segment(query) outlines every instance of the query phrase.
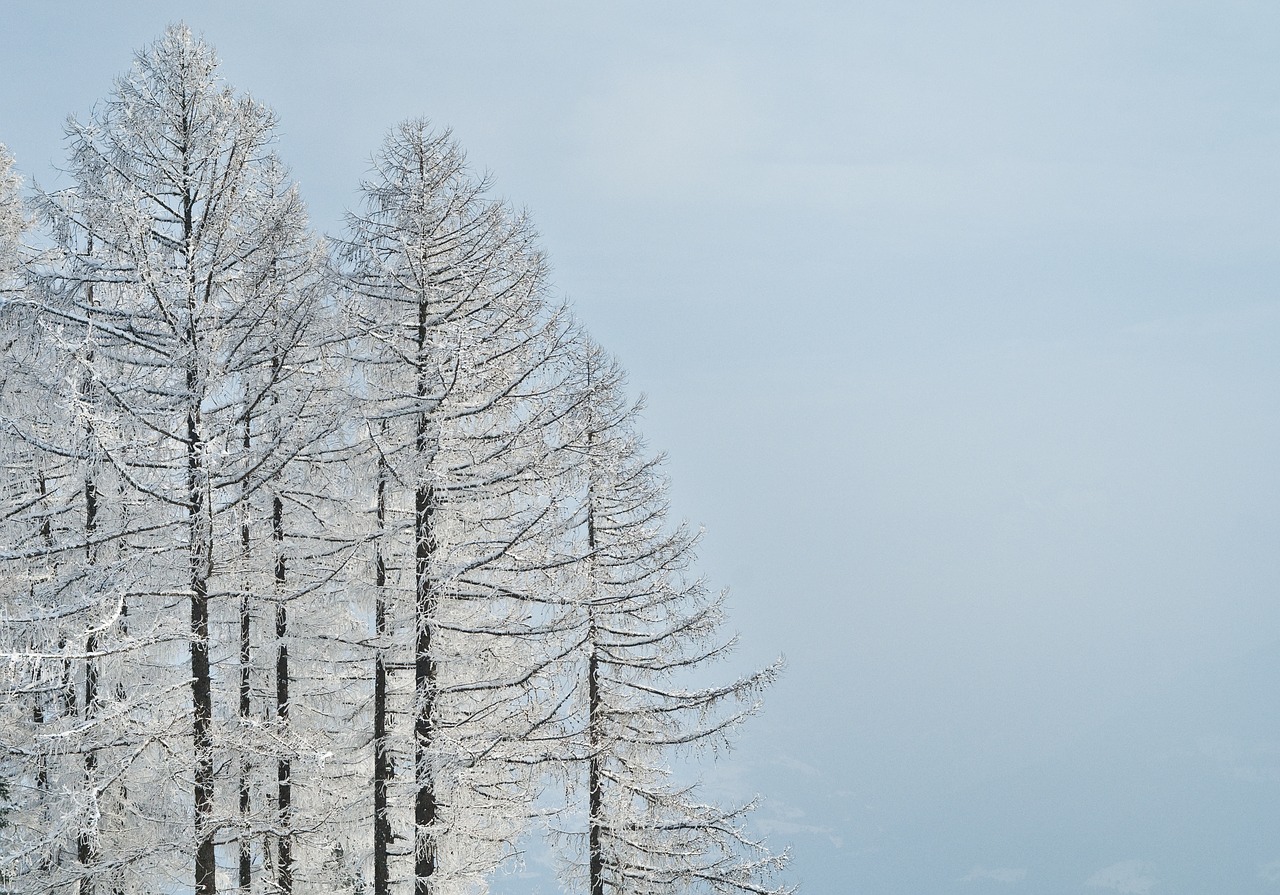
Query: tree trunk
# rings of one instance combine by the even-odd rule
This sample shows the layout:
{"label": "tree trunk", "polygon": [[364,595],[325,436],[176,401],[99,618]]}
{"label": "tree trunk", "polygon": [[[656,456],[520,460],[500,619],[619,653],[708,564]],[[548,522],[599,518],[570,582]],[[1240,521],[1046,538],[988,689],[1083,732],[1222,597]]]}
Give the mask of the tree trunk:
{"label": "tree trunk", "polygon": [[[278,494],[273,497],[272,512],[272,528],[276,549],[275,578],[277,595],[276,618],[277,657],[276,662],[276,717],[282,728],[287,726],[289,715],[289,669],[287,635],[287,610],[283,595],[286,572],[281,498]],[[281,895],[292,893],[293,881],[292,833],[290,828],[292,792],[290,760],[287,753],[278,760],[277,771],[279,821],[277,887]]]}
{"label": "tree trunk", "polygon": [[376,516],[379,537],[375,558],[375,628],[377,645],[375,649],[373,738],[374,758],[373,802],[373,849],[374,895],[390,895],[388,852],[391,841],[391,833],[388,813],[387,790],[391,771],[387,738],[387,673],[385,656],[387,631],[386,567],[383,549],[385,534],[386,510],[386,483],[387,473],[385,461],[380,457],[378,467]]}
{"label": "tree trunk", "polygon": [[216,860],[212,816],[214,796],[214,762],[212,738],[212,694],[210,662],[208,582],[213,567],[212,508],[206,505],[205,494],[207,463],[201,425],[202,384],[197,366],[201,360],[200,340],[197,328],[197,284],[194,273],[194,197],[189,186],[191,179],[188,138],[191,131],[191,107],[184,107],[180,131],[183,135],[182,158],[183,249],[187,270],[187,349],[192,352],[185,371],[188,399],[186,444],[191,594],[191,663],[193,708],[194,770],[193,787],[196,852],[194,871],[196,895],[217,895]]}
{"label": "tree trunk", "polygon": [[[87,726],[95,716],[98,703],[98,660],[96,656],[99,646],[98,633],[92,630],[85,639],[84,715]],[[96,837],[93,830],[82,828],[77,836],[77,857],[83,872],[79,887],[80,895],[94,895],[93,866],[97,861]],[[98,494],[93,477],[87,475],[84,486],[85,516],[86,563],[90,568],[97,562],[96,538],[98,509]],[[86,750],[84,757],[84,771],[86,787],[91,791],[96,785],[97,753],[95,748],[91,747]]]}
{"label": "tree trunk", "polygon": [[[98,551],[96,542],[98,527],[99,496],[91,466],[85,475],[84,488],[85,517],[84,524],[86,567],[90,569],[97,563]],[[84,679],[84,715],[86,727],[90,726],[98,708],[98,660],[96,656],[99,646],[98,632],[92,629],[86,637]],[[98,859],[95,831],[82,827],[77,837],[77,857],[83,872],[79,887],[80,895],[93,895],[95,889],[92,868]],[[97,749],[90,746],[84,754],[84,773],[86,787],[91,793],[96,785]],[[91,397],[93,389],[92,377],[85,377],[85,395]],[[87,291],[88,305],[94,306],[94,286],[90,285]],[[91,441],[95,435],[91,421],[86,427],[87,440]],[[90,234],[86,250],[90,255],[93,251],[93,238]],[[85,361],[91,365],[93,361],[93,352],[91,347]]]}
{"label": "tree trunk", "polygon": [[[194,828],[196,842],[195,887],[197,895],[216,895],[216,862],[211,819],[214,794],[214,767],[211,730],[212,706],[209,649],[208,575],[212,565],[212,545],[204,517],[206,511],[202,481],[203,444],[200,439],[196,409],[188,413],[188,518],[191,557],[191,668],[194,723]],[[188,383],[194,390],[195,370],[189,370]]]}
{"label": "tree trunk", "polygon": [[[415,674],[415,702],[417,709],[415,721],[415,895],[430,895],[436,859],[433,827],[437,816],[437,804],[431,750],[434,731],[437,669],[430,649],[437,604],[431,578],[431,561],[436,545],[432,524],[435,494],[430,484],[419,484],[415,489],[415,605],[416,613]],[[419,296],[417,338],[417,396],[420,403],[416,442],[419,474],[425,475],[428,467],[428,415],[423,406],[428,396],[427,325],[428,304],[426,295]]]}
{"label": "tree trunk", "polygon": [[[128,615],[129,609],[127,597],[121,597],[119,625],[122,639],[127,640],[129,632]],[[111,895],[124,895],[124,873],[118,869],[111,873]],[[128,788],[123,776],[119,783],[119,800],[117,804],[120,818],[125,817],[125,809],[128,804]],[[117,702],[124,703],[128,694],[122,679],[118,679],[116,684],[115,697]]]}
{"label": "tree trunk", "polygon": [[[53,544],[52,531],[47,502],[48,486],[44,469],[37,471],[37,485],[40,498],[41,512],[43,517],[40,526],[41,537],[47,549],[52,553]],[[35,689],[32,713],[32,718],[37,730],[45,723],[44,688],[40,681],[44,676],[43,665],[38,665],[36,671],[37,685]],[[47,793],[49,788],[48,761],[42,751],[37,759],[36,784],[40,793]],[[33,596],[35,584],[32,584]]]}
{"label": "tree trunk", "polygon": [[[602,840],[602,803],[601,744],[602,706],[599,683],[598,655],[596,650],[597,632],[595,624],[594,610],[589,607],[588,650],[588,767],[589,895],[604,895]],[[589,489],[587,518],[588,576],[593,572],[596,543],[593,508]],[[593,441],[589,435],[588,446]]]}
{"label": "tree trunk", "polygon": [[[239,715],[242,727],[242,734],[247,733],[251,711],[250,684],[251,644],[250,563],[250,530],[248,518],[248,482],[246,481],[240,534],[242,559],[246,578],[246,590],[242,593],[239,609],[240,634],[239,655]],[[250,891],[252,871],[251,839],[249,826],[250,804],[250,764],[247,748],[241,760],[238,800],[241,825],[238,853],[238,885],[245,895]],[[251,446],[251,419],[249,406],[246,401],[242,446],[247,457]]]}
{"label": "tree trunk", "polygon": [[431,653],[431,640],[436,608],[436,600],[430,577],[430,561],[435,548],[432,524],[434,495],[431,487],[418,487],[415,492],[416,587],[417,631],[415,651],[415,691],[418,710],[415,724],[415,895],[429,895],[432,889],[431,878],[436,868],[433,826],[438,815],[431,756],[431,748],[435,720],[434,715],[437,668]]}
{"label": "tree trunk", "polygon": [[[588,662],[589,722],[588,797],[589,803],[589,873],[590,895],[604,895],[601,817],[602,819],[602,785],[599,729],[600,699],[598,672],[598,659],[592,642]],[[593,642],[596,635],[593,627],[589,635]]]}

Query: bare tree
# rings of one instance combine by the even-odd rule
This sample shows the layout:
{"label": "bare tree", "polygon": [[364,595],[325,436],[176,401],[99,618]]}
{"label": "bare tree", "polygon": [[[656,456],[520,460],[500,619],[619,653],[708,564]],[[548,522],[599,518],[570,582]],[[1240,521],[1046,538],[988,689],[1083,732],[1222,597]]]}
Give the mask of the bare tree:
{"label": "bare tree", "polygon": [[[3,653],[8,660],[2,674],[8,715],[0,726],[7,755],[25,760],[27,776],[20,773],[16,822],[10,837],[16,846],[5,858],[0,876],[12,877],[18,868],[35,867],[51,878],[79,878],[86,888],[84,867],[92,857],[95,807],[90,788],[97,765],[92,735],[74,738],[79,728],[89,728],[96,708],[96,643],[103,591],[109,586],[96,569],[96,483],[86,461],[83,416],[78,410],[85,402],[84,381],[50,376],[57,355],[41,340],[27,301],[31,289],[27,269],[34,256],[20,244],[27,223],[8,155],[0,150],[0,372],[0,443],[6,482],[0,498],[0,561],[4,566],[0,611]],[[83,704],[77,691],[77,678],[85,683]],[[65,401],[49,400],[58,393]]]}
{"label": "bare tree", "polygon": [[[414,892],[449,892],[479,878],[510,851],[532,797],[534,766],[520,755],[530,737],[548,717],[550,657],[545,614],[546,544],[563,530],[555,457],[569,341],[563,316],[544,302],[545,268],[527,222],[485,196],[486,184],[467,173],[462,153],[447,133],[434,133],[420,120],[396,128],[375,160],[375,175],[364,185],[365,209],[351,220],[344,256],[358,337],[364,413],[376,498],[373,839],[374,893],[385,895],[394,883],[395,840],[412,840]],[[411,821],[398,829],[393,767],[402,763],[413,767]],[[412,688],[397,690],[394,669],[413,670]],[[397,735],[390,729],[398,714],[409,716]]]}
{"label": "bare tree", "polygon": [[724,594],[710,594],[701,580],[687,578],[698,537],[683,525],[667,530],[666,483],[660,472],[661,458],[647,456],[635,426],[638,406],[626,402],[622,370],[601,349],[589,344],[583,348],[583,388],[589,396],[580,441],[584,487],[579,547],[581,582],[580,637],[574,672],[580,735],[573,756],[582,769],[585,795],[584,832],[561,828],[561,840],[577,848],[589,895],[636,895],[696,891],[784,893],[791,889],[773,881],[786,862],[746,832],[743,822],[752,805],[726,808],[700,800],[696,783],[685,783],[671,770],[673,757],[728,746],[733,728],[760,709],[759,694],[780,672],[781,663],[724,684],[692,686],[680,682],[706,678],[706,666],[731,651],[734,641],[721,636]]}
{"label": "bare tree", "polygon": [[[108,548],[126,571],[112,579],[118,642],[110,651],[119,683],[109,712],[98,665],[105,629],[93,629],[84,645],[84,726],[114,743],[110,770],[99,749],[83,746],[91,793],[100,794],[109,779],[130,815],[131,837],[109,851],[101,847],[101,832],[84,827],[77,850],[86,882],[107,867],[149,887],[188,857],[196,891],[208,895],[218,888],[215,851],[223,828],[245,827],[244,808],[220,805],[217,781],[226,748],[244,752],[244,717],[231,724],[236,697],[212,668],[228,645],[240,656],[245,641],[218,633],[243,628],[244,591],[247,517],[302,449],[285,423],[310,396],[299,348],[314,312],[322,251],[310,236],[300,200],[271,149],[274,118],[267,109],[221,85],[211,48],[177,25],[144,51],[89,122],[69,124],[72,189],[42,196],[38,206],[57,245],[23,302],[56,357],[53,364],[79,391],[51,396],[81,419],[77,446],[60,433],[54,453],[80,465],[83,550],[77,574],[109,575],[102,552]],[[282,523],[278,512],[262,530],[263,552],[278,568]],[[275,639],[284,653],[279,588],[262,594],[276,609]],[[186,647],[187,671],[174,667],[175,650]],[[280,791],[288,792],[287,758],[281,757]],[[184,686],[190,693],[186,710],[175,697]],[[177,609],[185,604],[187,622],[178,624]]]}

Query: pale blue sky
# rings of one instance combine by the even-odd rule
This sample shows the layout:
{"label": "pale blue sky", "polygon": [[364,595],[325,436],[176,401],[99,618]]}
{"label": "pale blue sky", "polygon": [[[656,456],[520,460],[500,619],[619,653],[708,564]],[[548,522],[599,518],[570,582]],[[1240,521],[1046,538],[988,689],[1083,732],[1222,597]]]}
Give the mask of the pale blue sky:
{"label": "pale blue sky", "polygon": [[787,653],[791,668],[716,785],[770,798],[761,815],[778,845],[795,844],[795,875],[813,892],[1193,892],[1225,879],[1231,892],[1275,891],[1280,873],[1280,732],[1258,720],[1274,712],[1280,638],[1280,253],[1280,5],[1269,3],[1114,2],[692,3],[257,3],[6,4],[0,14],[0,134],[24,173],[56,185],[64,116],[85,114],[141,47],[179,16],[219,49],[227,79],[278,111],[281,145],[321,229],[334,232],[383,133],[416,114],[450,127],[502,196],[527,207],[540,227],[559,289],[650,398],[646,424],[652,446],[669,452],[677,513],[707,525],[702,570],[730,588],[743,664]]}

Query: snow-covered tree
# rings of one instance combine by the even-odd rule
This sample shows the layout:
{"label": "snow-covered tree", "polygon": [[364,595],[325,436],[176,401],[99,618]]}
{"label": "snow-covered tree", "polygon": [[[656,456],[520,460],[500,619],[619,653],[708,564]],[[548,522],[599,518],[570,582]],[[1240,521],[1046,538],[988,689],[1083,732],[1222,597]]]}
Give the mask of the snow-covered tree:
{"label": "snow-covered tree", "polygon": [[[318,390],[307,369],[319,355],[309,342],[318,307],[323,251],[309,234],[300,199],[271,148],[274,118],[266,108],[220,83],[215,54],[183,26],[174,26],[143,52],[90,121],[69,124],[71,189],[42,196],[38,206],[56,246],[21,304],[49,361],[37,390],[60,418],[40,428],[30,419],[13,420],[19,440],[67,465],[44,512],[83,517],[74,536],[47,538],[85,618],[69,615],[61,590],[59,617],[84,636],[51,638],[61,654],[77,643],[84,667],[73,674],[86,693],[75,727],[60,741],[84,755],[83,784],[67,789],[79,860],[73,873],[85,887],[104,877],[126,890],[153,888],[163,879],[189,878],[201,894],[217,890],[217,847],[231,829],[241,838],[269,830],[277,841],[276,884],[287,891],[290,876],[289,755],[298,750],[279,699],[269,723],[235,710],[245,692],[214,667],[238,661],[256,641],[276,659],[261,678],[286,693],[289,585],[280,576],[287,481],[317,435],[297,422],[321,418],[308,410]],[[279,783],[252,818],[240,795],[247,787],[243,756],[256,751],[274,755]],[[268,605],[274,627],[245,628]],[[219,781],[239,769],[237,799]],[[50,882],[41,864],[28,862],[38,887]]]}
{"label": "snow-covered tree", "polygon": [[760,693],[779,673],[780,663],[724,684],[696,686],[688,682],[732,649],[734,641],[721,635],[724,594],[711,594],[700,579],[687,578],[698,537],[685,526],[667,528],[666,482],[660,472],[661,458],[648,456],[636,428],[637,405],[626,402],[622,370],[601,349],[586,345],[581,370],[588,399],[579,443],[584,481],[579,568],[582,580],[579,650],[573,664],[580,737],[574,745],[586,810],[575,814],[586,829],[561,829],[561,838],[579,858],[569,866],[589,895],[645,895],[678,892],[786,893],[790,888],[773,880],[786,862],[746,832],[744,822],[753,805],[726,807],[703,801],[697,787],[671,771],[674,757],[728,746],[733,728],[758,710]]}
{"label": "snow-covered tree", "polygon": [[[21,290],[22,236],[27,224],[20,193],[21,180],[13,170],[13,158],[0,143],[0,341],[0,398],[9,399],[17,391],[15,379],[23,372],[15,350],[22,333],[21,323],[11,309]],[[26,656],[27,651],[13,649],[27,637],[16,617],[20,611],[13,599],[0,601],[0,696],[0,729],[27,724],[43,717],[43,699],[31,694],[34,663],[19,661],[19,654]],[[9,536],[17,529],[37,531],[41,524],[28,519],[15,524],[12,520],[39,499],[23,472],[30,470],[30,452],[23,451],[7,427],[0,427],[0,462],[4,472],[0,484],[0,531]],[[33,766],[30,782],[23,780],[24,764],[10,748],[0,753],[0,826],[7,826],[11,794],[10,779],[19,791],[34,783],[39,770]],[[7,549],[0,559],[5,574],[21,573]],[[0,883],[8,878],[8,862],[0,856]],[[0,742],[7,746],[11,737],[0,737]]]}
{"label": "snow-covered tree", "polygon": [[[563,531],[556,448],[570,345],[563,316],[545,303],[545,266],[526,221],[486,195],[486,184],[468,174],[461,151],[447,133],[434,133],[420,120],[396,128],[375,160],[374,176],[364,185],[364,209],[352,218],[344,254],[358,343],[358,379],[376,502],[373,862],[375,894],[384,895],[401,875],[392,866],[396,841],[411,841],[415,893],[464,891],[508,854],[532,799],[533,777],[525,745],[552,714],[550,673],[554,651],[544,597],[552,543]],[[412,680],[398,685],[394,669],[413,670]],[[396,767],[412,767],[411,781],[393,775]]]}
{"label": "snow-covered tree", "polygon": [[[5,697],[0,703],[0,739],[14,780],[15,818],[6,838],[17,847],[0,858],[0,876],[9,877],[23,859],[49,877],[57,876],[86,842],[78,833],[87,827],[77,794],[83,789],[82,774],[93,766],[93,752],[67,742],[79,723],[76,673],[85,643],[88,614],[95,608],[93,570],[75,559],[89,552],[87,536],[95,521],[86,512],[88,492],[77,450],[83,445],[74,406],[80,383],[49,377],[56,356],[39,336],[29,304],[28,256],[21,243],[26,221],[8,154],[0,153],[0,382],[0,462],[4,466],[0,498],[0,638],[0,679]],[[69,401],[51,400],[57,394]]]}

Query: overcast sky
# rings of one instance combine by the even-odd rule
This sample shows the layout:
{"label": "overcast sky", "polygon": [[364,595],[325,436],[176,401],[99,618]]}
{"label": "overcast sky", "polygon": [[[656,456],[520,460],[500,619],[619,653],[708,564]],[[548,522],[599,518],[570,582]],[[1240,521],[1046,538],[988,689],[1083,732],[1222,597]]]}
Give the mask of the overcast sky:
{"label": "overcast sky", "polygon": [[[700,566],[714,584],[729,586],[742,668],[785,652],[790,668],[715,785],[768,798],[760,815],[777,847],[791,843],[805,891],[919,895],[925,891],[1189,892],[1175,855],[1262,892],[1280,889],[1280,842],[1225,856],[1207,843],[1247,814],[1185,815],[1186,840],[1122,831],[1090,847],[1087,813],[1067,827],[1046,801],[1027,808],[1024,772],[1066,791],[1102,787],[1100,767],[1141,766],[1156,720],[1230,697],[1274,714],[1275,694],[1238,669],[1274,653],[1280,626],[1280,5],[1269,2],[540,2],[493,3],[8,3],[0,11],[0,134],[25,176],[56,187],[65,116],[85,116],[140,49],[178,16],[219,50],[226,79],[279,113],[281,154],[296,174],[318,228],[334,234],[384,133],[410,115],[450,127],[499,194],[531,211],[554,269],[556,286],[649,398],[646,429],[652,447],[668,452],[676,513],[708,527]],[[1208,768],[1226,748],[1269,757],[1255,784],[1273,809],[1280,794],[1280,739],[1202,720],[1182,747],[1210,764],[1178,766],[1152,792],[1176,792],[1203,770],[1206,805],[1239,797]],[[984,793],[990,808],[963,821],[973,829],[926,830],[919,819],[946,817],[967,794]],[[1155,796],[1134,808],[1137,828],[1166,811]],[[1005,825],[1040,831],[1012,844]]]}

